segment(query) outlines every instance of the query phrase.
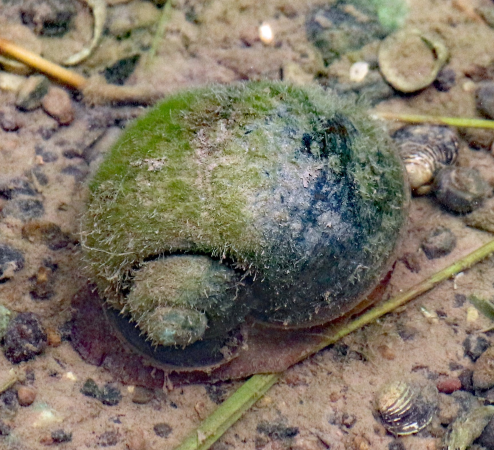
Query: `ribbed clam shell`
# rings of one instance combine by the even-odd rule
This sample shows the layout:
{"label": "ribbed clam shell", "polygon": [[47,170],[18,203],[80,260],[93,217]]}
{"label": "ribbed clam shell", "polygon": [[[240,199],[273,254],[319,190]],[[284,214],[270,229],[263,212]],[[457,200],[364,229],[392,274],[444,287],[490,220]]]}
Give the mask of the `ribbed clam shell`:
{"label": "ribbed clam shell", "polygon": [[420,389],[407,383],[402,381],[398,381],[386,385],[379,395],[377,402],[377,407],[385,427],[389,432],[395,435],[407,435],[415,433],[426,427],[431,421],[435,408],[435,404],[428,395],[423,395]]}
{"label": "ribbed clam shell", "polygon": [[456,133],[448,127],[442,126],[418,125],[414,126],[409,126],[399,129],[392,137],[398,145],[400,153],[405,165],[410,181],[412,189],[416,189],[432,182],[434,176],[438,169],[446,165],[454,164],[458,155],[459,143]]}

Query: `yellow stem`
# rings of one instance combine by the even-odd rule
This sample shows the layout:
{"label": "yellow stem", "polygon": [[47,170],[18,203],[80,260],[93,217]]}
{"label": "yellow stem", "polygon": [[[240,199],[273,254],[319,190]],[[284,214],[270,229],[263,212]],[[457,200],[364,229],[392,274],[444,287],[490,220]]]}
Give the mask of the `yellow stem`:
{"label": "yellow stem", "polygon": [[377,112],[376,114],[383,119],[400,121],[410,123],[424,123],[453,126],[463,128],[477,128],[494,129],[494,120],[477,119],[436,116],[409,114],[401,114],[386,112]]}
{"label": "yellow stem", "polygon": [[0,53],[23,63],[48,76],[57,80],[61,83],[74,88],[81,91],[87,84],[87,79],[81,75],[55,64],[36,54],[5,39],[0,38]]}

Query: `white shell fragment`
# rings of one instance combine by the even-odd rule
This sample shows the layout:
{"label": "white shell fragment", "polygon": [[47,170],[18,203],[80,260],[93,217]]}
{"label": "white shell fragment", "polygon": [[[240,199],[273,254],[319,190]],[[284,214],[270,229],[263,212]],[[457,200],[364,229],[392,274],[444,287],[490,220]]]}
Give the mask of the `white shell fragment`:
{"label": "white shell fragment", "polygon": [[369,64],[366,62],[360,61],[355,63],[350,67],[349,76],[349,77],[352,82],[359,82],[363,81],[366,77],[369,71]]}
{"label": "white shell fragment", "polygon": [[107,14],[107,5],[105,0],[82,0],[90,7],[93,13],[94,21],[93,37],[89,45],[81,50],[81,51],[71,56],[62,63],[69,66],[79,64],[90,56],[100,41],[106,20]]}
{"label": "white shell fragment", "polygon": [[447,61],[449,57],[449,51],[445,44],[438,36],[415,29],[404,29],[390,35],[382,41],[378,53],[379,68],[385,79],[392,87],[401,92],[408,93],[415,92],[428,86],[436,79],[438,73]]}
{"label": "white shell fragment", "polygon": [[0,71],[0,90],[16,93],[20,90],[25,81],[25,77],[19,75],[13,74],[6,72]]}
{"label": "white shell fragment", "polygon": [[403,381],[395,381],[384,386],[377,398],[377,408],[381,416],[384,427],[391,433],[396,436],[408,435],[416,433],[423,429],[431,422],[437,403],[437,390],[432,386],[426,386],[422,388],[407,383]]}
{"label": "white shell fragment", "polygon": [[259,38],[263,44],[270,45],[274,40],[274,35],[273,31],[271,27],[268,23],[264,22],[259,28]]}

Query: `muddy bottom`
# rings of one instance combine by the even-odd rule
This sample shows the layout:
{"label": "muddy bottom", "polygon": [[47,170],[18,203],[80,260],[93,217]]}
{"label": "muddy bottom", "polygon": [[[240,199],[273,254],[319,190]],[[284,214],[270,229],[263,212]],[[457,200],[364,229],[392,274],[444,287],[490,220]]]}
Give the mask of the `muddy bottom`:
{"label": "muddy bottom", "polygon": [[[41,330],[29,360],[15,359],[0,351],[0,387],[15,375],[19,380],[0,395],[0,449],[42,449],[52,446],[68,449],[110,447],[116,449],[172,449],[242,383],[221,379],[245,376],[251,369],[240,368],[235,373],[213,372],[213,377],[167,374],[124,347],[103,320],[97,294],[91,290],[84,274],[77,225],[87,197],[87,184],[105,153],[129,121],[147,111],[140,105],[87,105],[78,93],[63,88],[68,95],[60,103],[73,115],[71,120],[46,105],[27,111],[16,106],[17,93],[2,86],[0,96],[0,304],[16,314],[34,313]],[[281,380],[215,444],[214,449],[383,450],[438,449],[444,433],[458,413],[454,398],[475,396],[470,381],[475,358],[493,342],[492,323],[471,304],[470,296],[494,299],[494,261],[491,257],[403,307],[286,370]],[[151,87],[163,95],[178,89],[209,83],[225,83],[249,79],[279,79],[299,83],[319,83],[342,91],[363,92],[351,83],[350,68],[355,61],[368,61],[371,79],[379,76],[377,65],[377,41],[329,62],[307,38],[306,19],[320,3],[303,1],[257,2],[253,0],[195,2],[183,0],[175,2],[153,60],[148,58],[162,6],[134,0],[109,7],[107,29],[96,51],[74,70],[86,76],[99,74],[114,82]],[[410,0],[406,25],[440,35],[449,51],[447,83],[431,85],[416,93],[404,95],[385,87],[368,100],[373,111],[472,117],[482,117],[474,102],[477,84],[494,79],[494,31],[476,8],[494,8],[490,0],[452,1]],[[407,235],[399,250],[397,263],[382,298],[389,299],[490,241],[493,234],[466,226],[463,215],[448,212],[431,196],[412,198]],[[29,28],[45,57],[60,63],[91,40],[93,19],[89,8],[82,2],[42,2],[48,9],[27,1],[5,2],[0,9],[1,21]],[[430,425],[415,435],[396,437],[386,431],[376,411],[376,395],[386,383],[398,380],[441,386],[443,380],[459,380],[458,393],[439,393],[439,407]],[[476,168],[492,188],[494,182],[491,132],[460,130],[459,166]],[[318,329],[292,335],[282,344],[294,351],[288,359],[274,350],[251,364],[273,369],[291,365],[308,343],[319,340]],[[422,241],[437,227],[446,227],[456,236],[456,245],[448,255],[429,260],[422,248]],[[273,41],[261,41],[258,27],[265,22],[273,28]],[[392,132],[402,124],[390,121],[384,124]],[[58,30],[45,24],[57,16]],[[76,327],[84,321],[87,325],[82,335]],[[133,16],[139,25],[128,25]]]}

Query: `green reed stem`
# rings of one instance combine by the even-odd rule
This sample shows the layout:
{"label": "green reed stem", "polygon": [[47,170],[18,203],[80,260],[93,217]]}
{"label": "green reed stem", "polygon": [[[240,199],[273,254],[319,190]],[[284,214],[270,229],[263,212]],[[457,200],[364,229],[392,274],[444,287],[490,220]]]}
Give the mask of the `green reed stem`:
{"label": "green reed stem", "polygon": [[398,114],[386,112],[377,112],[376,114],[381,118],[385,119],[411,123],[424,123],[440,125],[446,125],[464,128],[475,128],[494,129],[494,120],[463,118],[436,116],[409,114]]}
{"label": "green reed stem", "polygon": [[165,5],[163,7],[161,15],[158,24],[157,29],[152,42],[151,47],[147,55],[146,64],[149,67],[154,59],[158,46],[160,43],[166,30],[166,26],[170,19],[171,15],[172,4],[172,0],[167,0]]}

